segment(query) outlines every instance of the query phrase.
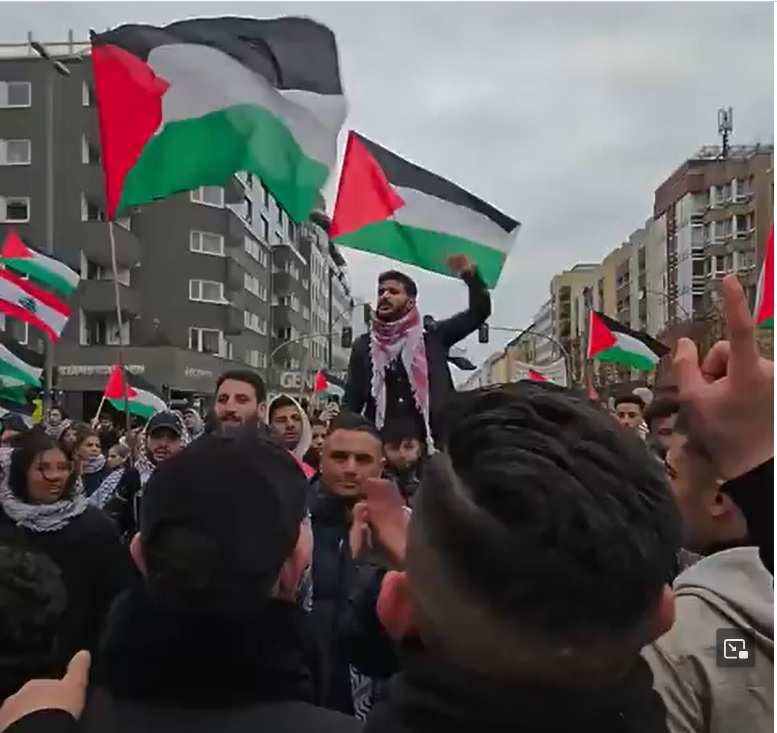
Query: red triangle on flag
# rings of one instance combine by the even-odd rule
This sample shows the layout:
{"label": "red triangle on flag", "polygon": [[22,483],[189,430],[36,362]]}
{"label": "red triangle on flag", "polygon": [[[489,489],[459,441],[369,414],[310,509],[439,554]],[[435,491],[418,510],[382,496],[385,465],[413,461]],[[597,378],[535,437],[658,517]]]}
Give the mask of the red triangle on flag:
{"label": "red triangle on flag", "polygon": [[27,259],[33,257],[33,253],[24,243],[20,236],[14,231],[10,231],[5,240],[2,251],[0,255],[3,259]]}
{"label": "red triangle on flag", "polygon": [[774,227],[772,226],[766,245],[763,262],[759,279],[755,317],[756,325],[761,328],[773,328],[774,310]]}
{"label": "red triangle on flag", "polygon": [[105,388],[104,398],[111,400],[123,400],[125,397],[125,387],[126,389],[126,397],[130,399],[137,396],[136,390],[128,383],[125,385],[123,369],[118,365],[114,365]]}
{"label": "red triangle on flag", "polygon": [[539,372],[529,368],[527,376],[530,380],[538,382],[547,382],[549,381],[544,375]]}
{"label": "red triangle on flag", "polygon": [[615,345],[618,341],[609,328],[605,325],[594,311],[591,310],[590,321],[588,351],[587,358],[591,359]]}
{"label": "red triangle on flag", "polygon": [[91,57],[98,105],[98,117],[106,191],[108,218],[112,220],[121,202],[125,179],[138,160],[145,146],[158,130],[163,119],[162,99],[171,84],[162,78],[157,77],[153,69],[139,57],[120,47],[111,45],[92,45]]}
{"label": "red triangle on flag", "polygon": [[330,228],[330,237],[335,238],[358,230],[370,224],[386,220],[405,203],[391,185],[379,164],[358,138],[354,132],[350,130],[348,138],[333,216]]}
{"label": "red triangle on flag", "polygon": [[316,393],[328,390],[329,385],[328,381],[325,375],[322,371],[318,371],[315,377],[313,391]]}

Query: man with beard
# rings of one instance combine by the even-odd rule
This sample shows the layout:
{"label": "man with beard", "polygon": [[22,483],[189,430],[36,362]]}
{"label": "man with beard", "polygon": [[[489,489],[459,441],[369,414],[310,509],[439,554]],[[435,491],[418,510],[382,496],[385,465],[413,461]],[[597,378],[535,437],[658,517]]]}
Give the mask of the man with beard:
{"label": "man with beard", "polygon": [[268,420],[271,428],[287,450],[293,453],[302,462],[311,444],[311,429],[310,422],[306,413],[297,401],[287,395],[279,395],[270,402],[268,408]]}
{"label": "man with beard", "polygon": [[314,483],[316,494],[311,506],[314,539],[313,570],[313,617],[324,651],[323,702],[328,707],[349,714],[363,716],[371,701],[372,695],[370,680],[353,669],[341,638],[341,627],[352,593],[375,572],[365,555],[369,550],[368,529],[364,515],[354,516],[353,509],[361,497],[361,486],[366,479],[380,477],[382,465],[382,447],[380,437],[374,425],[361,416],[344,413],[333,420],[323,448],[320,467],[320,479]]}
{"label": "man with beard", "polygon": [[217,381],[213,410],[209,417],[208,431],[212,431],[239,427],[245,425],[258,425],[264,422],[267,411],[267,394],[264,382],[258,374],[250,370],[230,370],[222,374]]}
{"label": "man with beard", "polygon": [[141,445],[141,453],[133,470],[138,472],[138,479],[123,482],[123,488],[118,489],[104,507],[104,511],[117,522],[123,537],[131,538],[137,530],[143,490],[157,468],[161,464],[172,456],[180,452],[186,443],[186,431],[180,419],[173,412],[160,412],[153,416],[146,425],[144,439]]}
{"label": "man with beard", "polygon": [[486,286],[472,262],[464,255],[450,257],[449,265],[469,287],[469,306],[467,310],[437,323],[434,329],[425,332],[417,304],[418,291],[415,282],[403,273],[393,270],[380,275],[378,283],[378,300],[370,332],[359,337],[353,345],[344,397],[344,408],[354,413],[363,414],[381,429],[388,419],[402,415],[412,417],[419,424],[419,432],[428,446],[441,435],[440,414],[454,389],[447,361],[449,349],[482,326],[491,314],[491,298]]}

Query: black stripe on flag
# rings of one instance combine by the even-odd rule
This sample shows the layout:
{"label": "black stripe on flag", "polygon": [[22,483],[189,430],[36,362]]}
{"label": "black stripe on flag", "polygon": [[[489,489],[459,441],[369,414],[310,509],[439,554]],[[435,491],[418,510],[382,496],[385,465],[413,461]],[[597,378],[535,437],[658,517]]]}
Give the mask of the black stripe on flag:
{"label": "black stripe on flag", "polygon": [[30,366],[37,369],[43,369],[45,365],[45,358],[44,354],[25,347],[5,332],[0,332],[0,343],[12,353],[16,357]]}
{"label": "black stripe on flag", "polygon": [[486,202],[446,179],[406,160],[376,143],[354,132],[354,134],[378,163],[392,186],[416,190],[434,197],[475,211],[487,217],[507,233],[512,232],[519,226],[519,222],[509,217]]}
{"label": "black stripe on flag", "polygon": [[634,330],[627,326],[598,311],[593,311],[602,322],[608,328],[615,333],[621,333],[637,339],[647,346],[657,357],[662,358],[670,353],[671,349],[644,332]]}
{"label": "black stripe on flag", "polygon": [[98,34],[92,33],[92,45],[115,45],[146,61],[151,51],[160,46],[174,44],[198,44],[218,49],[265,79],[276,89],[303,90],[325,95],[343,95],[335,35],[329,28],[310,19],[297,17],[285,17],[273,19],[260,19],[233,17],[186,19],[161,28],[149,25],[129,24]]}
{"label": "black stripe on flag", "polygon": [[161,400],[165,402],[167,401],[164,396],[161,390],[155,387],[153,384],[141,377],[130,373],[125,370],[125,374],[127,375],[127,381],[130,386],[137,390],[141,390],[149,393],[157,397]]}

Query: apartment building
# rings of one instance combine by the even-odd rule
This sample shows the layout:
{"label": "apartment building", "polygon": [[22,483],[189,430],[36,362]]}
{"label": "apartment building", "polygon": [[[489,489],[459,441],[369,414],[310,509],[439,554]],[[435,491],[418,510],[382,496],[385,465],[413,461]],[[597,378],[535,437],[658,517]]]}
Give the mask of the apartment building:
{"label": "apartment building", "polygon": [[721,146],[706,146],[686,161],[654,192],[654,216],[661,230],[665,257],[664,283],[667,300],[666,324],[676,320],[703,318],[716,311],[720,278],[731,272],[738,273],[750,298],[754,302],[758,276],[767,237],[773,221],[773,145],[733,146],[725,152]]}
{"label": "apartment building", "polygon": [[[328,332],[334,319],[347,323],[352,305],[344,262],[320,228],[311,240],[309,225],[297,226],[255,175],[239,173],[223,186],[208,186],[129,211],[113,225],[121,306],[121,328],[116,313],[97,119],[88,46],[71,43],[55,52],[71,74],[63,77],[23,45],[0,56],[0,238],[13,228],[34,247],[48,251],[81,273],[83,280],[72,303],[73,314],[55,351],[55,389],[63,391],[66,406],[77,415],[92,413],[120,347],[128,367],[177,399],[210,394],[220,372],[229,367],[248,366],[262,373],[271,389],[296,387],[299,392],[319,367],[333,366],[330,345],[305,336],[316,329]],[[11,319],[1,324],[27,345],[43,349],[43,336]],[[330,299],[329,287],[318,288],[333,277],[340,285],[339,297]],[[53,211],[53,242],[47,242],[49,209]],[[49,165],[54,173],[49,187]]]}
{"label": "apartment building", "polygon": [[595,287],[598,263],[580,263],[567,270],[554,276],[550,283],[551,300],[553,304],[553,337],[562,344],[569,355],[571,363],[570,381],[578,380],[582,377],[586,354],[586,306],[584,298],[586,290],[592,293]]}

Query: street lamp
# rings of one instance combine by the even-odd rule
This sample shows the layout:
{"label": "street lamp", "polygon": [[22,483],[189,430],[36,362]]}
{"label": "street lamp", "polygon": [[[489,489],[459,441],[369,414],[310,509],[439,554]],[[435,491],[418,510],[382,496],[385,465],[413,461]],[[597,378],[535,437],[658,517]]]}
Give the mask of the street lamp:
{"label": "street lamp", "polygon": [[[54,218],[55,214],[54,201],[55,191],[54,168],[54,127],[55,105],[54,97],[55,75],[70,77],[70,69],[58,60],[52,57],[41,43],[31,40],[30,46],[40,58],[47,62],[48,70],[46,77],[46,141],[45,145],[46,153],[46,251],[49,256],[54,255]],[[44,407],[46,411],[51,407],[52,401],[54,365],[54,348],[52,342],[47,342],[45,349],[45,392]]]}

